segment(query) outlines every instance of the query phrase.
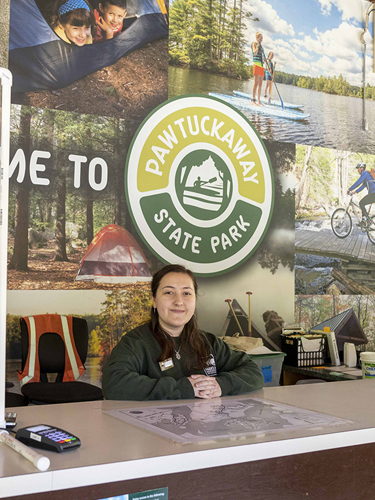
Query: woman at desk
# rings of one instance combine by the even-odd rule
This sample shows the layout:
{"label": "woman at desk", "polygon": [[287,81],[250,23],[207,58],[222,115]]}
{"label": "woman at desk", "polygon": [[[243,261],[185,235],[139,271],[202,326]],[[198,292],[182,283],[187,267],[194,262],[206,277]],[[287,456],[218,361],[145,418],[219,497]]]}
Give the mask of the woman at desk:
{"label": "woman at desk", "polygon": [[259,389],[263,386],[264,380],[260,370],[247,354],[233,351],[222,341],[214,335],[200,330],[197,324],[195,310],[198,287],[193,273],[179,265],[168,265],[154,275],[151,286],[153,306],[151,312],[151,321],[134,329],[124,335],[112,352],[103,371],[103,393],[106,399],[119,400],[142,400],[185,399],[195,398],[209,399],[222,396],[242,394]]}

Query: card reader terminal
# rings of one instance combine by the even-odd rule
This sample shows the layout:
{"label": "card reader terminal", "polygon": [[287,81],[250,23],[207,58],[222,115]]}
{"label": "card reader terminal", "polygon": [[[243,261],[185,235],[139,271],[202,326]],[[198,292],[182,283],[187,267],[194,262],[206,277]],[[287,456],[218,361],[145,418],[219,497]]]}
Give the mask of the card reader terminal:
{"label": "card reader terminal", "polygon": [[43,424],[26,427],[18,430],[16,434],[16,439],[29,446],[41,449],[58,452],[63,452],[76,449],[81,445],[80,439],[70,433],[59,428]]}

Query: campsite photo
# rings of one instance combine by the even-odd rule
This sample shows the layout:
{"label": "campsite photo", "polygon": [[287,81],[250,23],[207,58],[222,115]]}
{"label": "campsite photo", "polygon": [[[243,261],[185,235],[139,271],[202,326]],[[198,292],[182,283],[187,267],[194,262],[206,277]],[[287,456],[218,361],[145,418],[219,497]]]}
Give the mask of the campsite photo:
{"label": "campsite photo", "polygon": [[125,200],[124,175],[126,152],[134,132],[131,124],[119,119],[37,109],[23,106],[12,106],[9,223],[8,258],[8,289],[45,289],[110,288],[114,282],[123,287],[132,284],[135,288],[139,282],[149,282],[154,268],[159,262],[148,249],[144,247],[132,224]]}
{"label": "campsite photo", "polygon": [[[204,0],[192,3],[187,0],[176,0],[170,6],[169,97],[191,93],[202,93],[215,96],[231,104],[245,114],[263,138],[278,141],[367,152],[372,152],[375,144],[375,76],[372,70],[372,22],[368,23],[365,39],[367,43],[362,43],[368,2],[357,0],[338,2],[318,0],[276,0],[251,0],[247,2]],[[363,74],[363,59],[366,44],[366,70]]]}
{"label": "campsite photo", "polygon": [[296,218],[295,225],[295,295],[372,295],[375,291],[375,209],[373,205],[375,198],[375,155],[297,145],[296,150],[296,173],[297,183],[295,201]]}
{"label": "campsite photo", "polygon": [[122,118],[141,120],[155,107],[168,98],[168,15],[164,0],[122,0],[84,1],[59,0],[52,2],[45,0],[25,0],[10,2],[9,67],[13,75],[12,102],[36,107]]}
{"label": "campsite photo", "polygon": [[303,331],[316,330],[324,330],[325,327],[334,328],[336,333],[337,343],[339,351],[344,351],[344,344],[349,338],[355,345],[358,352],[375,348],[374,324],[375,320],[374,309],[374,297],[370,295],[319,295],[315,296],[309,295],[301,295],[295,298],[295,320],[298,321]]}
{"label": "campsite photo", "polygon": [[[31,108],[24,106],[12,106],[8,262],[8,290],[20,292],[31,290],[96,290],[111,290],[115,287],[136,290],[148,290],[151,275],[164,265],[145,244],[133,224],[125,198],[124,177],[127,150],[134,134],[133,122],[112,118]],[[294,294],[294,199],[295,179],[293,173],[295,158],[295,144],[265,142],[274,175],[274,208],[266,235],[254,254],[236,270],[221,277],[202,279],[204,293],[200,298],[202,309],[212,310],[209,304],[220,290],[219,303],[228,297],[222,297],[232,288],[241,288],[245,294],[249,286],[249,274],[253,288],[259,288],[266,278],[275,284],[266,296],[256,298],[254,307],[259,316],[273,303],[289,303]],[[210,312],[206,320],[213,320]]]}

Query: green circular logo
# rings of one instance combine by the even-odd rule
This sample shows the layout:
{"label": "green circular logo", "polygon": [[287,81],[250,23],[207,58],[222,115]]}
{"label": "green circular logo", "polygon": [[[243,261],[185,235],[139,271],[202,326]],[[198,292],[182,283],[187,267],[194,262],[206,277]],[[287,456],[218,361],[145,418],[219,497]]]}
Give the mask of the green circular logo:
{"label": "green circular logo", "polygon": [[207,149],[200,149],[188,153],[181,161],[177,169],[175,180],[175,186],[177,197],[182,207],[191,215],[199,219],[206,220],[211,220],[219,216],[228,207],[232,192],[232,181],[229,169],[226,163],[221,156]]}
{"label": "green circular logo", "polygon": [[136,133],[128,154],[125,176],[125,189],[131,215],[140,235],[152,251],[164,262],[180,263],[202,276],[221,274],[237,266],[253,253],[266,232],[272,212],[274,191],[272,169],[267,152],[258,134],[246,118],[231,106],[215,98],[197,95],[192,95],[166,101],[147,117]]}

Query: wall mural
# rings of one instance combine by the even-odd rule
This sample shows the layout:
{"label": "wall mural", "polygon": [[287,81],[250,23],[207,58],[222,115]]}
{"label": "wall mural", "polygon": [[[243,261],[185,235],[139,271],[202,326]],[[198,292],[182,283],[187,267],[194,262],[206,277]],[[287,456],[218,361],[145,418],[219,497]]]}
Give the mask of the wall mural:
{"label": "wall mural", "polygon": [[[57,15],[46,0],[10,1],[9,67],[15,76],[12,97],[8,265],[7,382],[19,391],[16,370],[20,368],[20,316],[47,313],[71,314],[87,319],[90,333],[89,355],[83,380],[100,384],[102,362],[124,333],[148,318],[150,307],[149,277],[166,262],[182,262],[197,272],[199,285],[198,312],[202,329],[221,335],[228,311],[226,299],[235,299],[246,310],[248,291],[252,292],[252,319],[258,330],[265,331],[263,313],[273,309],[289,324],[299,320],[306,329],[349,307],[353,307],[366,333],[371,326],[370,307],[374,291],[371,232],[358,228],[353,214],[353,230],[343,239],[332,231],[331,214],[348,203],[346,192],[357,178],[356,163],[365,162],[372,168],[375,139],[375,76],[367,70],[365,91],[368,132],[363,131],[362,46],[359,36],[364,27],[365,0],[271,1],[174,0],[169,6],[159,0],[127,0],[122,27],[99,37],[97,25],[88,24],[84,41],[57,30]],[[196,106],[197,97],[191,97],[191,112],[171,119],[168,110],[192,94],[203,94],[212,107],[209,133]],[[210,154],[202,153],[203,147],[186,148],[183,131],[191,130],[198,143],[210,144]],[[347,264],[341,244],[359,246],[358,256]],[[97,1],[83,14],[101,24]],[[248,124],[248,136],[238,136],[236,127]],[[254,222],[254,212],[258,212],[256,240],[251,240]],[[266,66],[264,81],[258,70],[260,59]],[[36,30],[25,29],[26,19],[32,19]],[[372,64],[372,53],[367,49],[367,68]],[[173,216],[163,195],[173,201]],[[325,247],[313,249],[319,240]]]}

